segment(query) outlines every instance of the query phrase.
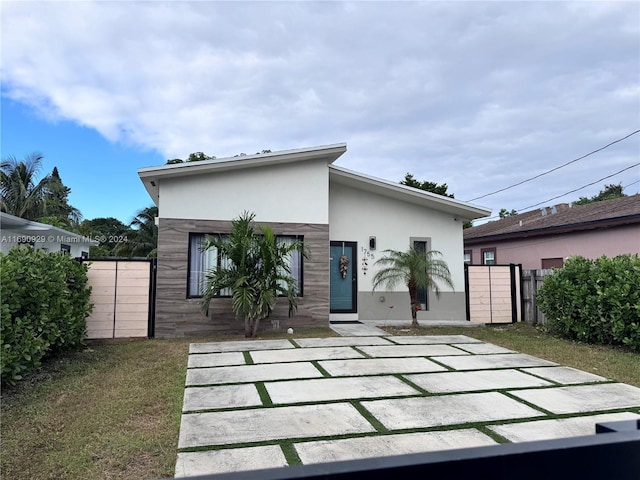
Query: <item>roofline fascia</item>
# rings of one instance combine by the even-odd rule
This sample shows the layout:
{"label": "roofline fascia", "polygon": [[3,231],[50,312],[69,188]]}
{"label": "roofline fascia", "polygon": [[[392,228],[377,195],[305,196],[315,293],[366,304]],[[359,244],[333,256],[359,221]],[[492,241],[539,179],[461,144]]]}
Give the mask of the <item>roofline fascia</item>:
{"label": "roofline fascia", "polygon": [[227,157],[195,162],[187,162],[175,164],[146,167],[142,167],[137,170],[141,179],[152,177],[178,176],[196,174],[204,170],[224,170],[245,168],[262,164],[266,165],[292,162],[307,157],[335,156],[332,162],[346,152],[347,144],[343,142],[335,144],[300,149],[286,150],[275,152],[242,156]]}
{"label": "roofline fascia", "polygon": [[618,226],[632,225],[640,222],[640,214],[634,214],[621,217],[604,219],[565,225],[560,225],[530,230],[475,237],[464,240],[465,246],[469,246],[502,241],[524,238],[537,237],[552,234],[561,234],[581,231],[585,231]]}

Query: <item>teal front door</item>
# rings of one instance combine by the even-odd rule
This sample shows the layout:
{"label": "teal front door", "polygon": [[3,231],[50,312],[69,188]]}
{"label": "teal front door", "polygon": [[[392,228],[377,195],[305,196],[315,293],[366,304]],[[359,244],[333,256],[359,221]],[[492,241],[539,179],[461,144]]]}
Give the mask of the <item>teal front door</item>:
{"label": "teal front door", "polygon": [[357,273],[356,269],[357,265],[357,242],[348,242],[330,241],[330,313],[357,313]]}

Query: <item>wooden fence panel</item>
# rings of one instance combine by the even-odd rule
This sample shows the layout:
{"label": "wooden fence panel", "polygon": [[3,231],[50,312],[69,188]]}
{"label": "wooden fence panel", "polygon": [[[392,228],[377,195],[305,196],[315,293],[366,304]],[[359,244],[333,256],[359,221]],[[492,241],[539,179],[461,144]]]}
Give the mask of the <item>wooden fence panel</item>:
{"label": "wooden fence panel", "polygon": [[89,261],[88,282],[92,288],[91,301],[94,305],[92,313],[87,319],[87,338],[91,339],[149,337],[149,323],[153,301],[150,297],[153,293],[152,283],[153,268],[149,261],[107,260],[105,261]]}
{"label": "wooden fence panel", "polygon": [[537,292],[543,283],[545,278],[553,272],[553,269],[541,269],[537,270],[522,270],[522,289],[524,305],[524,320],[534,324],[544,324],[546,321],[544,314],[537,308],[536,297]]}

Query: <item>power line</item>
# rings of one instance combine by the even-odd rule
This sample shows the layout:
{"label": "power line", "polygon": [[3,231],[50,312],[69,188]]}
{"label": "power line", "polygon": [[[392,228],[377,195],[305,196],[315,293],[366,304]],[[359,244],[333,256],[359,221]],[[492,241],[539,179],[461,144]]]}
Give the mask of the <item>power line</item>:
{"label": "power line", "polygon": [[470,202],[490,196],[518,186],[553,172],[562,168],[585,158],[605,149],[630,137],[640,132],[640,130],[637,130],[621,138],[591,152],[557,167],[551,169],[527,179],[506,187],[484,195],[468,200]]}
{"label": "power line", "polygon": [[533,205],[528,206],[518,210],[518,213],[551,201],[560,198],[569,194],[574,193],[589,186],[591,186],[625,171],[629,170],[635,167],[640,166],[640,162],[639,162],[612,174],[578,188],[565,193],[546,200]]}
{"label": "power line", "polygon": [[[635,163],[637,164],[632,165],[612,174],[590,183],[565,193],[546,200],[530,206],[517,210],[518,215],[529,209],[562,197],[580,190],[593,185],[601,181],[605,180],[625,171],[629,170],[635,167],[640,166],[640,163]],[[478,219],[483,221],[501,218],[498,216],[491,216]],[[639,180],[626,185],[623,189],[640,182]]]}

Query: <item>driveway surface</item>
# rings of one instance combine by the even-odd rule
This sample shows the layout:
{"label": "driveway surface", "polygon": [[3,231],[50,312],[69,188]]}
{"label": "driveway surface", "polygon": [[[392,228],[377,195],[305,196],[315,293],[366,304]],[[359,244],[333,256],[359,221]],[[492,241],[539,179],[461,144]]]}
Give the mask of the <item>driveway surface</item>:
{"label": "driveway surface", "polygon": [[382,336],[369,326],[365,329],[342,329],[343,337],[247,341],[191,344],[175,475],[181,477],[384,456],[595,434],[595,423],[640,418],[640,389],[461,335],[435,336]]}

